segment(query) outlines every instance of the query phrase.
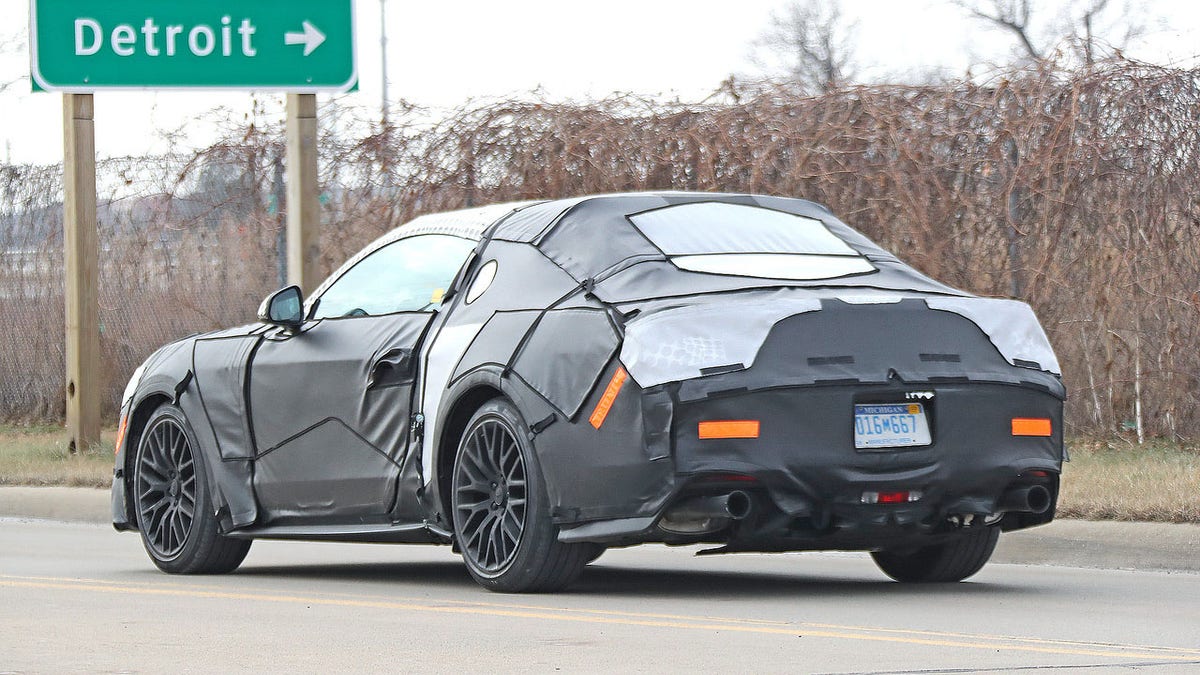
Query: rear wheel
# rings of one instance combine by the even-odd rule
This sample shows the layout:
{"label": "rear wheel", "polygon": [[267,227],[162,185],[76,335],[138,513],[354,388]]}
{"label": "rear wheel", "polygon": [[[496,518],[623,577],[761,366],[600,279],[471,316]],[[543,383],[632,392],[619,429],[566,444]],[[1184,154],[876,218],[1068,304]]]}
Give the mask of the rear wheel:
{"label": "rear wheel", "polygon": [[985,527],[977,529],[970,529],[950,540],[942,543],[917,549],[900,551],[896,550],[873,552],[872,557],[881,570],[896,581],[910,583],[940,583],[957,582],[976,574],[988,561],[998,541],[1000,532],[998,527]]}
{"label": "rear wheel", "polygon": [[179,574],[213,574],[230,572],[243,561],[252,541],[227,538],[219,534],[217,519],[213,513],[203,454],[198,448],[190,425],[180,408],[166,403],[155,411],[141,436],[135,461],[133,481],[139,531],[145,548],[155,565],[165,572]]}
{"label": "rear wheel", "polygon": [[601,557],[605,553],[607,549],[604,545],[598,544],[589,544],[590,549],[585,557],[587,564],[593,563]]}
{"label": "rear wheel", "polygon": [[458,448],[452,476],[452,507],[455,537],[469,571],[476,581],[489,590],[505,592],[543,592],[560,590],[577,578],[595,549],[586,545],[560,543],[557,538],[558,530],[549,517],[549,500],[535,452],[529,440],[529,429],[514,405],[503,399],[495,399],[482,406],[472,418]]}

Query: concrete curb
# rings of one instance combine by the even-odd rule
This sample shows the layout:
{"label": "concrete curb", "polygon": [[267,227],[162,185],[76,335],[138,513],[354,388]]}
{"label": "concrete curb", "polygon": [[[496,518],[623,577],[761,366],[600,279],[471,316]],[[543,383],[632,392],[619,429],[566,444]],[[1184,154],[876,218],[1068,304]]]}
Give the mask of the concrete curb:
{"label": "concrete curb", "polygon": [[0,518],[27,518],[92,523],[111,523],[110,491],[106,489],[58,487],[0,487]]}
{"label": "concrete curb", "polygon": [[1200,572],[1200,525],[1190,524],[1067,520],[1056,520],[1047,525],[1002,535],[992,561],[1024,564],[1095,568]]}
{"label": "concrete curb", "polygon": [[[992,561],[1002,563],[1117,569],[1200,572],[1200,524],[1138,523],[1099,521],[1058,520],[1047,525],[1003,535]],[[0,518],[24,518],[107,524],[111,522],[109,490],[104,489],[53,487],[0,487]]]}

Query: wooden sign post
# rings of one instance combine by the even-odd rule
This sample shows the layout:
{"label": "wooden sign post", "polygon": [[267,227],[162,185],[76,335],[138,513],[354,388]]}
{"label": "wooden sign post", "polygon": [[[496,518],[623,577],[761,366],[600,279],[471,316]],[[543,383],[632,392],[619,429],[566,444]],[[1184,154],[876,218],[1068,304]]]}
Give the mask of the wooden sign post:
{"label": "wooden sign post", "polygon": [[320,209],[317,175],[317,121],[316,98],[315,94],[287,94],[287,258],[288,282],[300,287],[306,295],[314,290],[319,280],[317,276],[317,257],[319,249]]}
{"label": "wooden sign post", "polygon": [[315,92],[345,92],[357,85],[353,0],[215,0],[193,3],[158,0],[123,0],[119,2],[83,2],[79,0],[30,0],[31,77],[37,89],[64,92],[64,221],[66,332],[66,415],[72,453],[99,444],[101,379],[99,337],[97,208],[93,92],[99,90],[198,90],[281,91],[288,92],[287,148],[288,156],[287,219],[288,279],[308,293],[315,289],[320,222],[317,176],[317,121]]}
{"label": "wooden sign post", "polygon": [[67,93],[63,95],[64,115],[64,276],[66,317],[66,419],[70,437],[68,449],[72,453],[93,448],[100,442],[100,372],[98,298],[98,246],[96,204],[94,106],[92,94]]}

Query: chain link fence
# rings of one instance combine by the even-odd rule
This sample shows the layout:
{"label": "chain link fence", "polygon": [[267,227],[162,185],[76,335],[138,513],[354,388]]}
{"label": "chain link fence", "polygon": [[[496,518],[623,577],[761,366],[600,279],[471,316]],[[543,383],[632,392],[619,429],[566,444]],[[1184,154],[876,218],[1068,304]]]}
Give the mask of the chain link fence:
{"label": "chain link fence", "polygon": [[[805,197],[826,203],[850,223],[934,278],[980,294],[1017,297],[1033,304],[1060,355],[1069,389],[1068,430],[1088,434],[1130,433],[1179,438],[1200,437],[1200,247],[1200,73],[1114,60],[1083,72],[1047,67],[1006,72],[987,83],[854,87],[807,99],[768,85],[727,90],[722,101],[696,105],[623,96],[579,104],[517,99],[476,104],[449,112],[431,124],[432,112],[406,106],[393,112],[394,127],[382,129],[354,120],[354,111],[328,102],[321,111],[322,273],[327,272],[371,239],[421,213],[505,200],[649,189],[740,191]],[[282,214],[282,127],[250,121],[231,124],[228,137],[195,154],[113,159],[100,162],[101,312],[107,414],[113,415],[127,375],[158,345],[190,333],[251,321],[260,298],[279,285]],[[0,165],[0,324],[8,337],[0,354],[0,418],[16,421],[62,418],[63,338],[60,167]]]}

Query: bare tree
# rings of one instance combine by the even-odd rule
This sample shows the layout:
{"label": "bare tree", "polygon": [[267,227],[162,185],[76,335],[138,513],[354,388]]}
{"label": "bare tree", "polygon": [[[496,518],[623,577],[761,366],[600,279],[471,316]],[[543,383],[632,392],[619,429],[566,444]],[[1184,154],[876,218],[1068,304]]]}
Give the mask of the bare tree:
{"label": "bare tree", "polygon": [[824,93],[832,91],[852,81],[856,74],[854,63],[854,49],[857,33],[857,22],[845,22],[837,0],[793,0],[779,12],[772,12],[769,25],[754,43],[755,59],[769,70],[783,70],[788,81],[807,93]]}
{"label": "bare tree", "polygon": [[1132,41],[1144,35],[1147,29],[1147,17],[1151,15],[1146,2],[1134,7],[1127,2],[1106,0],[1089,0],[1076,8],[1074,14],[1066,17],[1070,43],[1077,56],[1089,67],[1107,55],[1118,53]]}
{"label": "bare tree", "polygon": [[951,2],[977,20],[1010,34],[1015,39],[1018,52],[1023,60],[1044,61],[1054,56],[1057,49],[1066,49],[1088,68],[1102,58],[1118,53],[1131,41],[1145,33],[1146,2],[1135,8],[1126,0],[1076,0],[1066,3],[1057,16],[1045,11],[1045,4],[1026,0],[951,0]]}
{"label": "bare tree", "polygon": [[[16,56],[25,49],[25,38],[23,33],[16,32],[8,34],[0,34],[0,64],[16,63]],[[0,80],[0,94],[24,82],[28,82],[28,76],[23,74],[15,75],[5,74]]]}
{"label": "bare tree", "polygon": [[1045,59],[1045,48],[1039,44],[1035,44],[1035,39],[1031,32],[1031,20],[1032,10],[1030,0],[953,0],[953,4],[963,9],[973,17],[994,27],[1011,33],[1027,58],[1037,61]]}

